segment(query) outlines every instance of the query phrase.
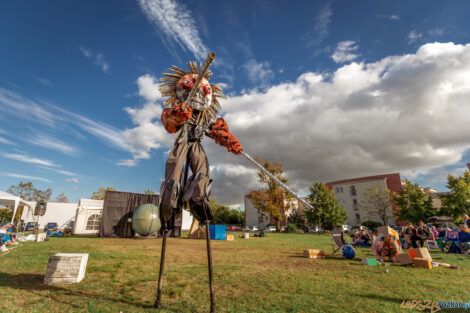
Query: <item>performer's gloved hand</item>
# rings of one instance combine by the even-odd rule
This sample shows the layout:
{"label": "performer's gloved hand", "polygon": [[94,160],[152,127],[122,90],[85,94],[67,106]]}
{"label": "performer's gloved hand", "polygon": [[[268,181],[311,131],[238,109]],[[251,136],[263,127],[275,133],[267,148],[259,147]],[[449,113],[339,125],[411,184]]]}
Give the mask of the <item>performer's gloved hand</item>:
{"label": "performer's gloved hand", "polygon": [[189,119],[192,117],[192,108],[188,106],[184,111],[182,107],[183,103],[180,105],[178,105],[171,108],[167,108],[163,110],[161,118],[162,124],[169,133],[176,133],[179,127],[185,123]]}
{"label": "performer's gloved hand", "polygon": [[226,122],[223,118],[218,118],[215,123],[211,125],[210,129],[211,131],[209,137],[213,138],[217,144],[226,147],[228,151],[238,155],[243,151],[243,149],[237,138],[229,132],[228,126]]}

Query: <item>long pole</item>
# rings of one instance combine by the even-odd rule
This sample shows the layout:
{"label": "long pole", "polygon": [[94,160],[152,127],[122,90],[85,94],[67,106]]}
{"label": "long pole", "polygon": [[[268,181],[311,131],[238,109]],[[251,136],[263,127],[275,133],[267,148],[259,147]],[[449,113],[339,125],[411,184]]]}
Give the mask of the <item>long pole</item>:
{"label": "long pole", "polygon": [[157,309],[161,309],[161,297],[162,283],[164,266],[166,247],[167,240],[168,234],[168,229],[165,229],[163,235],[162,245],[161,256],[159,274],[158,286],[157,297],[154,303],[154,307]]}
{"label": "long pole", "polygon": [[210,239],[210,222],[211,221],[207,220],[205,221],[206,231],[207,252],[208,260],[209,281],[210,291],[210,297],[211,305],[210,312],[212,313],[216,313],[215,306],[214,291],[213,278],[212,259],[212,255]]}
{"label": "long pole", "polygon": [[296,193],[283,183],[281,181],[268,171],[260,164],[256,161],[249,155],[245,152],[242,151],[242,155],[246,158],[271,178],[275,181],[283,188],[301,202],[307,207],[310,209],[313,209],[313,207],[303,199]]}
{"label": "long pole", "polygon": [[204,65],[202,69],[200,69],[198,76],[195,83],[183,105],[183,109],[185,109],[190,103],[192,99],[195,95],[200,83],[204,77],[211,64],[212,64],[215,59],[216,56],[214,52],[210,52],[207,57],[205,61]]}

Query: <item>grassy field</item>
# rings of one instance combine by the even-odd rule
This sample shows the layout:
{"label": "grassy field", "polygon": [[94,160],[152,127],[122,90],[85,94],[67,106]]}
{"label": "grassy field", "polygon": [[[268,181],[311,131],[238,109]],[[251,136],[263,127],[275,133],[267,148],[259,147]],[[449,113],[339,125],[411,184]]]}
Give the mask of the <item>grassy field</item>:
{"label": "grassy field", "polygon": [[[213,241],[214,274],[218,312],[419,312],[399,307],[403,300],[470,301],[470,256],[432,253],[433,258],[438,261],[459,265],[459,270],[441,268],[427,269],[393,266],[388,266],[389,272],[384,274],[384,266],[363,266],[359,258],[347,261],[338,256],[327,255],[327,259],[307,259],[302,257],[302,248],[324,248],[330,255],[332,250],[328,237],[323,235],[281,234],[270,234],[264,238],[237,239],[233,242]],[[28,242],[0,257],[0,312],[157,312],[152,307],[156,291],[161,239],[112,239],[64,237],[41,243]],[[166,261],[162,312],[209,312],[209,303],[205,241],[180,238],[169,238]],[[59,253],[90,253],[85,279],[77,285],[43,285],[42,281],[50,254]],[[359,257],[371,256],[370,249],[357,249]],[[454,308],[448,312],[460,312]]]}

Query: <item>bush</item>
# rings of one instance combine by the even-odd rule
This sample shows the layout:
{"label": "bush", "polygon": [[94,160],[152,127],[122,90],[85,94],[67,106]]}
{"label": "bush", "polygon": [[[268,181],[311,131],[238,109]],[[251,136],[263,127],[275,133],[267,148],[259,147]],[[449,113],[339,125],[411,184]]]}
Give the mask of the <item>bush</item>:
{"label": "bush", "polygon": [[295,224],[288,224],[286,228],[286,232],[289,233],[295,233],[297,230],[297,228]]}
{"label": "bush", "polygon": [[364,221],[362,224],[362,226],[364,226],[370,229],[370,230],[374,230],[376,228],[383,225],[382,224],[382,223],[374,221],[368,220],[369,221]]}

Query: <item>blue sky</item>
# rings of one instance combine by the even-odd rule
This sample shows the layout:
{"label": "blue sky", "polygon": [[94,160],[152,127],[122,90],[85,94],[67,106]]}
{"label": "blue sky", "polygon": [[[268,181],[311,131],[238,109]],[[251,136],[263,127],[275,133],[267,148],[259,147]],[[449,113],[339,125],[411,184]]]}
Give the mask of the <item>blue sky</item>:
{"label": "blue sky", "polygon": [[[52,188],[55,196],[63,191],[71,200],[88,197],[101,186],[111,186],[120,190],[142,192],[146,189],[159,190],[167,153],[172,145],[172,136],[163,132],[159,120],[161,98],[157,91],[159,76],[172,64],[182,67],[187,61],[202,58],[211,50],[217,54],[212,81],[221,84],[228,99],[222,102],[224,116],[248,153],[283,162],[292,185],[302,192],[315,180],[325,181],[398,171],[422,185],[444,190],[446,172],[460,174],[469,160],[470,106],[463,100],[469,93],[467,79],[456,79],[470,73],[468,64],[470,20],[466,17],[470,4],[466,1],[244,1],[184,1],[166,0],[132,1],[3,1],[0,7],[0,191],[22,180],[31,180],[40,188]],[[244,158],[233,156],[207,139],[205,144],[216,185],[214,195],[223,202],[233,205],[241,204],[245,191],[257,187],[253,168]],[[446,60],[460,62],[454,69]],[[371,94],[376,100],[363,99]]]}

